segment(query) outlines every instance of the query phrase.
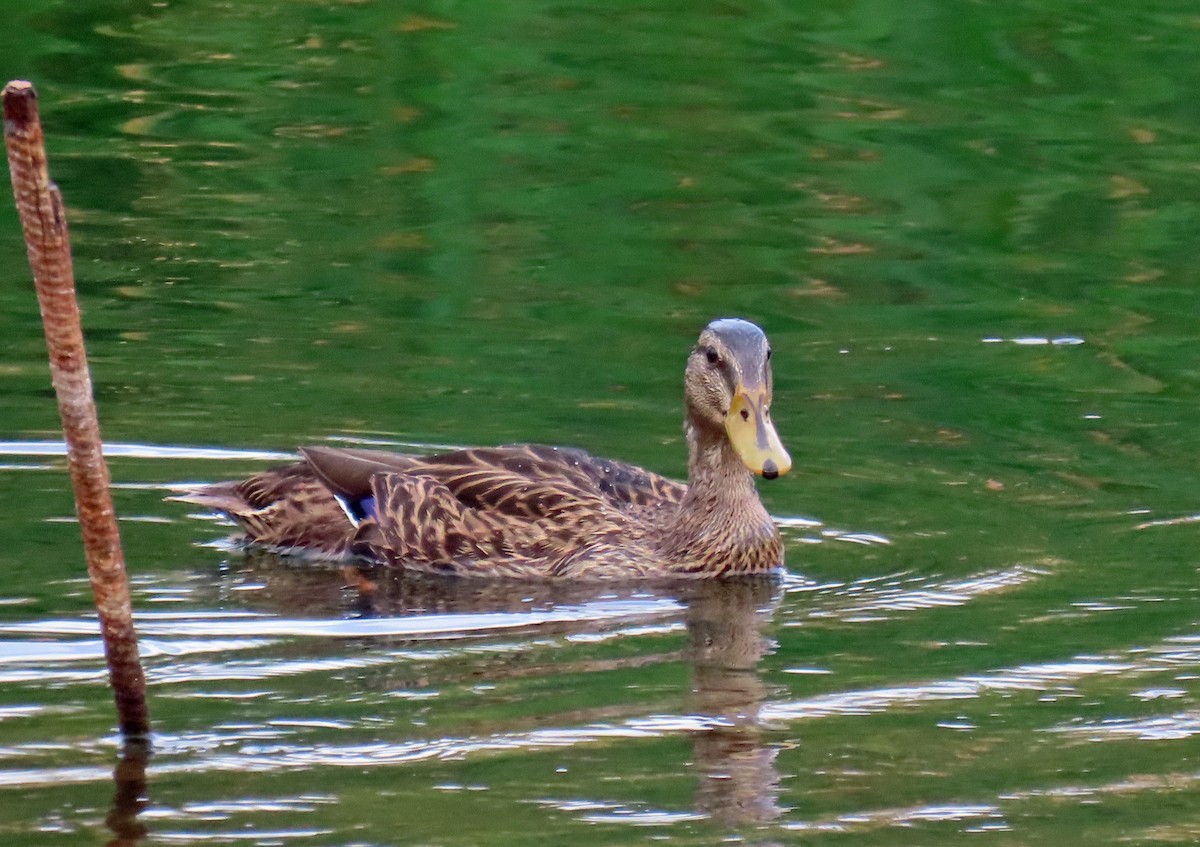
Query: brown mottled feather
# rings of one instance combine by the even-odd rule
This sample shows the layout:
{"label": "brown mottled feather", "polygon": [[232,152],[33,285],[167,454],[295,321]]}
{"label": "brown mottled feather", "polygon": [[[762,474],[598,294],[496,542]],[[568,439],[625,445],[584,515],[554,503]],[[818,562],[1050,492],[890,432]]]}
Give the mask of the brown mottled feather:
{"label": "brown mottled feather", "polygon": [[238,522],[252,541],[259,545],[289,552],[307,552],[316,557],[337,559],[347,557],[355,527],[333,494],[314,474],[306,463],[301,462],[267,471],[242,481],[222,483],[204,487],[171,499],[203,506],[224,513]]}

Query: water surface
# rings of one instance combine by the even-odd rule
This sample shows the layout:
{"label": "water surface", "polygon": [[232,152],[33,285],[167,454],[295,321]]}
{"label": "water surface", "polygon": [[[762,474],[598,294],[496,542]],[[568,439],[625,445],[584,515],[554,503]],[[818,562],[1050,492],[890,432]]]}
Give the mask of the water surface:
{"label": "water surface", "polygon": [[[120,758],[25,259],[13,210],[0,207],[0,259],[9,270],[0,303],[0,838],[24,844],[524,844],[1146,844],[1187,844],[1200,837],[1196,485],[1198,136],[1195,8],[1170,0],[1115,7],[1076,2],[572,3],[50,3],[15,6],[0,51],[5,74],[38,84],[54,173],[67,198],[88,339],[149,674],[156,752],[144,773]],[[744,315],[767,328],[776,354],[775,418],[797,468],[760,490],[787,537],[788,578],[703,587],[459,585],[378,574],[373,582],[219,545],[229,528],[161,499],[181,484],[252,473],[307,443],[395,445],[398,449],[521,441],[567,444],[682,475],[681,370],[699,327],[718,315]]]}

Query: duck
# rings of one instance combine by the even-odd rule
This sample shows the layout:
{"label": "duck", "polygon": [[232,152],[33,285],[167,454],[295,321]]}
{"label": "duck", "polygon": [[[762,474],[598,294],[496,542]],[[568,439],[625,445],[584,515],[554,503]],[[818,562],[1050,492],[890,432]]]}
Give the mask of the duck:
{"label": "duck", "polygon": [[742,318],[719,318],[704,326],[686,361],[684,387],[688,472],[686,484],[624,462],[595,457],[581,449],[533,444],[465,448],[429,455],[322,446],[300,448],[301,460],[241,480],[197,486],[171,498],[219,512],[240,526],[245,546],[334,561],[399,567],[411,571],[471,578],[610,580],[711,578],[782,573],[784,550],[779,530],[757,494],[756,477],[771,480],[787,474],[793,465],[772,421],[773,382],[770,345],[762,328]]}

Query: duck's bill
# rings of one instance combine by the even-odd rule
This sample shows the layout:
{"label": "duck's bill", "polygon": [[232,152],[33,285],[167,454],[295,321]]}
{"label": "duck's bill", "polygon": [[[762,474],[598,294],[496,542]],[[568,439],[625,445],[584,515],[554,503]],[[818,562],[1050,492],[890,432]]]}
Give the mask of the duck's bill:
{"label": "duck's bill", "polygon": [[772,479],[787,473],[791,468],[791,458],[781,443],[770,418],[765,392],[738,391],[725,418],[725,427],[730,441],[735,451],[750,471],[767,479]]}

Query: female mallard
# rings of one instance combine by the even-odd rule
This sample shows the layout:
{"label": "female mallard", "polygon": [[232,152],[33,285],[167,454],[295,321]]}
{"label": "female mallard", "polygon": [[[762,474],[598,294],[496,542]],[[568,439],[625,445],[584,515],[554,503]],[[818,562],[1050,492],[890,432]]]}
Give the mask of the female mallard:
{"label": "female mallard", "polygon": [[222,511],[242,526],[251,544],[336,559],[355,558],[434,573],[492,577],[583,578],[709,577],[774,571],[782,566],[783,550],[778,530],[759,500],[751,474],[773,479],[788,472],[792,464],[771,423],[772,381],[769,344],[761,328],[742,319],[720,319],[705,327],[687,362],[685,380],[688,483],[684,485],[628,464],[595,458],[580,450],[533,445],[467,449],[425,457],[369,450],[316,447],[302,449],[303,461],[243,480],[200,487],[177,499]]}

